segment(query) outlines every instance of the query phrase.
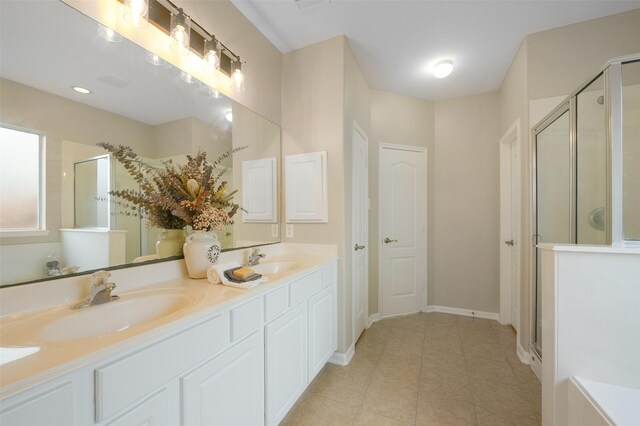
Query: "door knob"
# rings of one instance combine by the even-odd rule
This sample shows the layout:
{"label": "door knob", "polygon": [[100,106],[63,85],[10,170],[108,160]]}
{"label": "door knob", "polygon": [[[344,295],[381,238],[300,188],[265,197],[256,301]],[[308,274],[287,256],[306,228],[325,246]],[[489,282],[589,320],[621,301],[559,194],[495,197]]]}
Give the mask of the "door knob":
{"label": "door knob", "polygon": [[393,239],[389,239],[387,236],[384,240],[384,243],[387,244],[394,242],[396,242],[399,240]]}
{"label": "door knob", "polygon": [[511,240],[504,241],[504,243],[508,246],[514,246],[514,241],[513,239]]}
{"label": "door knob", "polygon": [[365,245],[359,245],[356,243],[354,248],[355,250],[356,251],[365,249]]}

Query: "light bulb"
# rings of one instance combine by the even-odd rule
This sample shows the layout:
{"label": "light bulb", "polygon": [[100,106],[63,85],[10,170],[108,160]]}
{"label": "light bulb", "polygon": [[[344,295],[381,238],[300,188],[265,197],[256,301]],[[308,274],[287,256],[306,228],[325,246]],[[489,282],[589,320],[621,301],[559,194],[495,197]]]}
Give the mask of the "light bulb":
{"label": "light bulb", "polygon": [[453,67],[453,61],[448,59],[442,60],[436,63],[433,67],[432,74],[433,72],[434,77],[441,79],[447,77],[452,73]]}
{"label": "light bulb", "polygon": [[205,69],[209,71],[214,71],[219,69],[219,55],[218,51],[219,45],[214,37],[204,41],[205,47],[204,49],[205,53],[204,57]]}
{"label": "light bulb", "polygon": [[110,42],[118,42],[122,41],[122,36],[111,29],[101,25],[98,25],[98,32],[101,38]]}
{"label": "light bulb", "polygon": [[229,122],[233,122],[233,114],[231,110],[230,110],[225,113],[225,119]]}
{"label": "light bulb", "polygon": [[149,5],[147,0],[124,0],[124,20],[136,28],[145,28],[148,24]]}
{"label": "light bulb", "polygon": [[231,76],[233,81],[234,88],[236,93],[240,93],[245,91],[245,78],[244,74],[242,70],[242,63],[239,57],[236,63],[236,67]]}
{"label": "light bulb", "polygon": [[190,41],[190,31],[191,21],[189,17],[180,10],[176,13],[171,15],[171,29],[170,33],[172,40],[171,49],[182,55],[186,55],[189,53]]}

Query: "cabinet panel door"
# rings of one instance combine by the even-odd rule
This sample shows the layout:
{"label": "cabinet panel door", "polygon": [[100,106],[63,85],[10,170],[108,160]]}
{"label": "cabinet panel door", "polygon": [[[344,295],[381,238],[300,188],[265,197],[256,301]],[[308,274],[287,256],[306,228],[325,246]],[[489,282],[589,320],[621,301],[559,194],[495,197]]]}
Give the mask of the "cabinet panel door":
{"label": "cabinet panel door", "polygon": [[309,382],[315,377],[335,351],[336,336],[335,323],[334,319],[335,315],[335,309],[333,301],[333,286],[326,288],[312,297],[308,301],[308,312],[309,330],[308,334],[309,344]]}
{"label": "cabinet panel door", "polygon": [[262,425],[264,421],[264,375],[263,334],[258,332],[219,355],[182,379],[183,414],[184,418],[183,424],[191,426],[204,425],[232,425],[236,426],[247,425]]}
{"label": "cabinet panel door", "polygon": [[108,426],[169,426],[169,404],[166,389],[163,389],[144,402],[128,412],[124,415],[113,422],[108,424]]}
{"label": "cabinet panel door", "polygon": [[41,425],[54,426],[71,426],[75,424],[74,417],[73,386],[71,382],[65,384],[23,402],[0,413],[0,425],[7,426]]}
{"label": "cabinet panel door", "polygon": [[267,424],[276,426],[284,417],[307,386],[307,373],[308,369],[307,350],[307,304],[303,303],[289,311],[266,326],[266,382],[267,404]]}

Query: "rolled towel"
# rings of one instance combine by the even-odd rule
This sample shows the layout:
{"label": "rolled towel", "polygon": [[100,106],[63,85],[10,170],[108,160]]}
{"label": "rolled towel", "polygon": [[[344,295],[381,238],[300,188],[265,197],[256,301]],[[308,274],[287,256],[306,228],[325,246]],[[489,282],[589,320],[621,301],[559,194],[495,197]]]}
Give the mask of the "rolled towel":
{"label": "rolled towel", "polygon": [[229,285],[230,281],[224,276],[224,271],[235,268],[240,267],[240,264],[237,262],[226,262],[224,263],[214,264],[208,268],[207,273],[207,278],[210,283],[215,284],[220,284]]}

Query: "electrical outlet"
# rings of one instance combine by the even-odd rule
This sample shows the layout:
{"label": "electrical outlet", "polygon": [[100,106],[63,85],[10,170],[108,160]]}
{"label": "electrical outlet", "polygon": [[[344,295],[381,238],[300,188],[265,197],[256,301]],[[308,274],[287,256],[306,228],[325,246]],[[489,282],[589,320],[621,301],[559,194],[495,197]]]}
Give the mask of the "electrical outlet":
{"label": "electrical outlet", "polygon": [[292,224],[286,224],[286,238],[293,238],[294,236],[294,225]]}
{"label": "electrical outlet", "polygon": [[279,236],[279,225],[277,224],[272,224],[271,227],[271,237],[274,238],[278,238]]}

